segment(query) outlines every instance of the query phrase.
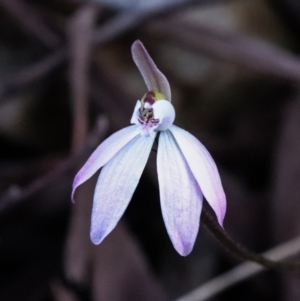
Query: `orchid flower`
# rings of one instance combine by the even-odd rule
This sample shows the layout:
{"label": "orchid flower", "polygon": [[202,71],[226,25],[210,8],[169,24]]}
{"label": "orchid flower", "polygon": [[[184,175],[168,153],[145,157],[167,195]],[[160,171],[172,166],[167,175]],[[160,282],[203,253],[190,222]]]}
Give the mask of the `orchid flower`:
{"label": "orchid flower", "polygon": [[226,199],[216,165],[206,148],[193,136],[188,132],[174,125],[175,111],[171,101],[171,93],[169,84],[166,78],[159,70],[140,41],[135,41],[131,47],[133,59],[144,79],[148,92],[136,103],[131,120],[132,125],[118,131],[101,143],[77,174],[74,180],[73,186],[72,199],[78,186],[85,182],[102,167],[96,186],[93,201],[90,236],[93,244],[100,244],[103,240],[115,227],[128,205],[137,186],[151,151],[155,138],[159,134],[157,157],[157,166],[162,214],[167,231],[174,247],[180,255],[185,256],[192,251],[199,228],[201,209],[202,211],[203,195],[216,214],[218,222],[222,226],[226,208]]}

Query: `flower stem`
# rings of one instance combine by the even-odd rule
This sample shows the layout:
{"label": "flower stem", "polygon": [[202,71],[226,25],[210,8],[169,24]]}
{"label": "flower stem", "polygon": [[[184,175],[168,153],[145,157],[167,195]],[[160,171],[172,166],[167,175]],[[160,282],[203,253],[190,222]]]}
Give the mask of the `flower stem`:
{"label": "flower stem", "polygon": [[267,268],[284,269],[291,269],[300,270],[300,261],[291,261],[285,260],[277,261],[271,260],[259,254],[253,252],[248,249],[244,246],[237,242],[223,229],[219,226],[215,220],[208,211],[207,209],[203,208],[202,215],[202,220],[201,218],[202,223],[206,228],[218,241],[225,249],[229,253],[241,259],[255,262]]}

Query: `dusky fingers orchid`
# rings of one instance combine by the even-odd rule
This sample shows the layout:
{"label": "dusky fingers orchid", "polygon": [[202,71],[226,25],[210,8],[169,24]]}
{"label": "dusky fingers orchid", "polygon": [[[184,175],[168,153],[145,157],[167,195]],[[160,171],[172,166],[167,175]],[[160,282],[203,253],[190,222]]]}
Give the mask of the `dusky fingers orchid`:
{"label": "dusky fingers orchid", "polygon": [[123,214],[130,201],[138,183],[147,161],[156,136],[160,133],[159,137],[157,157],[157,166],[162,213],[166,228],[174,247],[180,255],[185,256],[192,251],[199,228],[200,215],[204,196],[217,216],[218,222],[222,226],[226,210],[226,199],[217,168],[214,161],[207,150],[196,138],[186,131],[174,125],[175,111],[171,101],[171,95],[170,86],[166,78],[157,67],[141,42],[136,40],[132,46],[132,55],[149,91],[136,103],[131,120],[132,125],[120,130],[101,143],[75,177],[73,185],[72,200],[77,187],[89,179],[97,170],[102,169],[97,182],[94,195],[91,224],[91,239],[94,244],[99,244],[114,228]]}

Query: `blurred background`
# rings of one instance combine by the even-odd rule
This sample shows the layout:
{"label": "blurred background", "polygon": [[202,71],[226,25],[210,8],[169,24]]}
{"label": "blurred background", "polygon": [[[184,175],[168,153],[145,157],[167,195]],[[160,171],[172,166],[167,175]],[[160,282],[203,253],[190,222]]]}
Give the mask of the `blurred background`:
{"label": "blurred background", "polygon": [[[91,205],[96,176],[78,189],[75,205],[70,200],[72,179],[94,148],[110,134],[128,125],[135,103],[146,93],[146,87],[131,57],[130,47],[135,39],[141,40],[160,69],[170,81],[175,109],[177,114],[175,123],[195,135],[210,151],[218,166],[228,201],[225,229],[239,242],[258,254],[300,234],[300,87],[300,61],[298,55],[300,48],[300,3],[296,0],[126,0],[0,0],[0,301],[162,301],[173,300],[238,265],[241,261],[228,253],[202,226],[193,251],[188,257],[180,257],[173,248],[161,219],[154,151],[123,219],[101,245],[93,246],[89,238]],[[271,270],[231,287],[208,300],[300,300],[300,273]]]}

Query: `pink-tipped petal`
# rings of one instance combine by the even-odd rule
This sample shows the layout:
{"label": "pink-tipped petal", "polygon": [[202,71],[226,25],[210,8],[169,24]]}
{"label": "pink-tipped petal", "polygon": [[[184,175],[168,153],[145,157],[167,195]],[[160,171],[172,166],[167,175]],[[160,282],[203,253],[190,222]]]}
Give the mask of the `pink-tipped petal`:
{"label": "pink-tipped petal", "polygon": [[159,182],[160,196],[162,212],[166,228],[174,247],[180,255],[185,256],[191,252],[199,229],[200,215],[202,207],[203,196],[199,186],[181,152],[171,132],[168,130],[160,133],[157,157],[158,176]]}
{"label": "pink-tipped petal", "polygon": [[89,158],[83,167],[79,171],[75,177],[73,184],[72,195],[72,199],[74,202],[74,196],[76,188],[80,185],[86,181],[111,159],[119,150],[131,140],[135,137],[140,134],[140,130],[138,126],[133,125],[120,130],[109,137],[99,145]]}
{"label": "pink-tipped petal", "polygon": [[174,125],[169,128],[174,136],[194,176],[199,184],[204,196],[216,214],[219,223],[222,227],[226,209],[226,197],[222,185],[218,170],[214,161],[205,147],[192,135],[188,132]]}
{"label": "pink-tipped petal", "polygon": [[166,96],[166,100],[171,101],[171,92],[169,83],[165,76],[161,72],[157,67],[145,48],[141,41],[137,40],[133,43],[131,50],[133,59],[139,70],[142,76],[149,91],[155,90],[161,93]]}
{"label": "pink-tipped petal", "polygon": [[96,185],[93,204],[90,235],[93,243],[98,244],[112,231],[120,219],[129,203],[138,183],[150,153],[155,137],[137,136],[126,145],[103,167]]}

